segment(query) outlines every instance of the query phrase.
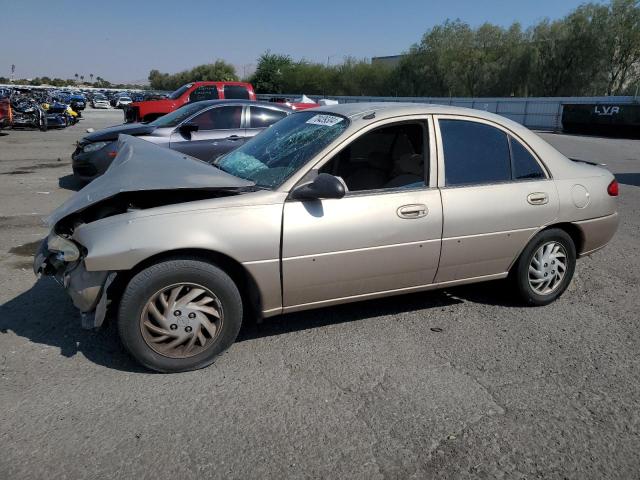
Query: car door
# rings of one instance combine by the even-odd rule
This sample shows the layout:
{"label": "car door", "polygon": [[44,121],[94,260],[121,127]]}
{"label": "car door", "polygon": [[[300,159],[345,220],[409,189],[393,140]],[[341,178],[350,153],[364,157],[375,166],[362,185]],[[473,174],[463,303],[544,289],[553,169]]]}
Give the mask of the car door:
{"label": "car door", "polygon": [[192,91],[189,95],[187,102],[191,103],[201,101],[211,100],[215,100],[219,99],[219,93],[217,85],[205,85],[198,87]]}
{"label": "car door", "polygon": [[[409,186],[351,190],[341,199],[307,201],[289,200],[285,203],[283,218],[282,262],[283,299],[285,311],[294,311],[315,304],[324,304],[418,289],[432,283],[436,272],[440,251],[442,216],[440,194],[436,186],[435,148],[432,140],[432,125],[426,116],[415,121],[424,133],[422,155],[426,156],[422,173],[415,184]],[[349,152],[349,162],[360,162],[360,155],[355,151],[372,143],[366,135],[380,129],[401,123],[402,119],[379,123],[358,133],[348,145],[321,166],[320,171],[342,176],[331,165],[345,152]],[[364,163],[349,174],[349,181],[358,177],[375,179],[376,174],[368,173],[369,165]]]}
{"label": "car door", "polygon": [[503,276],[529,240],[542,226],[551,223],[557,216],[559,203],[556,188],[544,166],[531,150],[516,134],[488,121],[466,116],[436,116],[439,159],[439,184],[441,188],[444,221],[441,259],[436,282],[446,282],[479,277]]}
{"label": "car door", "polygon": [[283,118],[288,115],[286,111],[274,108],[253,106],[248,106],[248,117],[246,133],[247,138],[251,138],[262,131]]}
{"label": "car door", "polygon": [[189,133],[181,131],[178,126],[171,135],[171,148],[205,161],[212,161],[219,156],[240,146],[245,140],[245,129],[242,124],[243,105],[225,105],[223,106],[216,106],[199,113],[184,123],[190,123],[196,125],[198,129]]}

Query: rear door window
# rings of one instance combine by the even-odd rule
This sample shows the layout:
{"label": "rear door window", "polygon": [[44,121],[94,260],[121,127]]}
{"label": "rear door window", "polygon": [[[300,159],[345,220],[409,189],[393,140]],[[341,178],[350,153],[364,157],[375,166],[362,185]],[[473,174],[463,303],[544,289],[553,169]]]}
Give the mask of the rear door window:
{"label": "rear door window", "polygon": [[250,98],[248,89],[244,86],[240,85],[226,85],[223,87],[224,91],[224,99],[245,99],[249,100]]}
{"label": "rear door window", "polygon": [[511,165],[509,141],[506,133],[492,126],[476,122],[460,120],[441,119],[439,123],[442,139],[445,163],[445,180],[447,186],[457,186],[505,182],[511,180]]}
{"label": "rear door window", "polygon": [[250,119],[249,128],[264,128],[268,127],[286,116],[286,112],[279,110],[251,106],[250,109]]}
{"label": "rear door window", "polygon": [[214,100],[219,98],[217,86],[213,85],[207,85],[196,88],[190,95],[190,102],[194,102],[208,100]]}

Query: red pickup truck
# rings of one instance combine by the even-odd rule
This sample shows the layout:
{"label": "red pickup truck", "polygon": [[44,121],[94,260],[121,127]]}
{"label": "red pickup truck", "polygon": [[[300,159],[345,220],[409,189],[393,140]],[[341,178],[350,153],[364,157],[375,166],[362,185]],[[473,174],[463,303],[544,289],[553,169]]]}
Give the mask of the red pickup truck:
{"label": "red pickup truck", "polygon": [[252,84],[241,82],[225,82],[201,81],[186,84],[170,94],[168,98],[159,100],[151,100],[131,103],[124,108],[125,123],[138,122],[149,122],[178,108],[188,103],[206,100],[225,99],[234,99],[257,100]]}

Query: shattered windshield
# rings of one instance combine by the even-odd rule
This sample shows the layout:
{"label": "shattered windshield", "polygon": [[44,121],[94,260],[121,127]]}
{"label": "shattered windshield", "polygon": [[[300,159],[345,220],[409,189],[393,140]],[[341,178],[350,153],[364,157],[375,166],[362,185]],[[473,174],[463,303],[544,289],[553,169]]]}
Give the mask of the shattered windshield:
{"label": "shattered windshield", "polygon": [[343,116],[310,111],[292,114],[279,121],[237,149],[218,159],[214,165],[226,172],[238,177],[255,182],[257,186],[268,188],[276,188],[313,157],[342,134],[349,124],[349,120]]}

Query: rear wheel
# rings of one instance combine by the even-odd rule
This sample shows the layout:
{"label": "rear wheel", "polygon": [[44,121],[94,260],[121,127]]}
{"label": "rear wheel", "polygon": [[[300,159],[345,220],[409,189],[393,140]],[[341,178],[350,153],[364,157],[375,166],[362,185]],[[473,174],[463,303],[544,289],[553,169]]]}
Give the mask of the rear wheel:
{"label": "rear wheel", "polygon": [[121,300],[118,318],[118,331],[124,346],[138,362],[151,369],[162,372],[179,372],[202,368],[212,363],[217,355],[229,347],[235,340],[240,329],[242,318],[242,300],[236,285],[225,272],[211,264],[196,259],[178,259],[163,262],[144,269],[131,279]]}
{"label": "rear wheel", "polygon": [[549,304],[559,297],[567,288],[574,274],[576,261],[576,252],[574,243],[570,236],[562,229],[549,229],[541,232],[533,238],[522,253],[512,272],[513,282],[519,295],[527,304],[539,306]]}

